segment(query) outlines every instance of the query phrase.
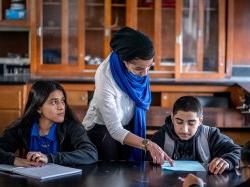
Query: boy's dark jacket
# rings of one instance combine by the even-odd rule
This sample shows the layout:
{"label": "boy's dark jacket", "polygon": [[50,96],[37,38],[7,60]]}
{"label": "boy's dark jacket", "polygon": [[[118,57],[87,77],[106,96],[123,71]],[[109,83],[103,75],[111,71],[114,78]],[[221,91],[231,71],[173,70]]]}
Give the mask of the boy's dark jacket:
{"label": "boy's dark jacket", "polygon": [[[194,145],[192,151],[190,152],[195,152],[194,155],[195,160],[197,160],[201,162],[204,162],[200,155],[202,155],[203,154],[199,152],[198,146],[203,147],[205,146],[201,145],[201,141],[198,139],[203,135],[201,135],[205,128],[206,129],[207,129],[208,134],[207,135],[207,148],[210,154],[210,159],[208,160],[208,164],[213,158],[218,157],[220,157],[226,160],[229,164],[229,169],[232,169],[239,165],[241,149],[241,147],[233,143],[233,141],[228,137],[220,133],[219,129],[214,127],[210,127],[202,125],[200,125],[196,133],[193,138],[190,138],[194,140],[188,140],[186,142],[187,143]],[[186,153],[177,153],[177,148],[179,144],[185,144],[185,143],[185,141],[179,139],[177,135],[175,134],[174,129],[171,118],[172,117],[168,116],[165,121],[165,123],[161,128],[161,129],[154,134],[152,138],[152,141],[159,145],[162,149],[166,152],[167,147],[163,146],[165,145],[165,134],[166,132],[168,136],[174,143],[173,155],[168,155],[170,156],[174,159],[178,159],[179,158],[174,158],[176,154],[177,155],[181,155]]]}
{"label": "boy's dark jacket", "polygon": [[[55,154],[48,155],[48,161],[54,163],[63,165],[67,165],[88,164],[96,162],[98,158],[96,149],[94,145],[90,141],[88,137],[86,132],[82,126],[82,125],[75,122],[65,120],[65,122],[57,125],[57,138],[59,146],[59,152]],[[0,138],[0,164],[7,164],[14,165],[15,153],[18,150],[23,153],[22,157],[25,157],[29,149],[29,141],[30,139],[31,127],[20,124],[17,121],[14,126],[5,130],[3,134]]]}

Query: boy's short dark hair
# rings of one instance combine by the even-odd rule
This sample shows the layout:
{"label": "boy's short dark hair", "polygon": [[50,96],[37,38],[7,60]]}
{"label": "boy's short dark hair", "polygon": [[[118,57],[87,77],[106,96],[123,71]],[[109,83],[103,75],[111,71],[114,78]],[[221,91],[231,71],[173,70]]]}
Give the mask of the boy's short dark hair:
{"label": "boy's short dark hair", "polygon": [[183,96],[176,100],[176,101],[173,107],[173,115],[177,114],[178,111],[192,112],[196,112],[199,117],[203,115],[203,109],[201,104],[197,98],[192,96]]}

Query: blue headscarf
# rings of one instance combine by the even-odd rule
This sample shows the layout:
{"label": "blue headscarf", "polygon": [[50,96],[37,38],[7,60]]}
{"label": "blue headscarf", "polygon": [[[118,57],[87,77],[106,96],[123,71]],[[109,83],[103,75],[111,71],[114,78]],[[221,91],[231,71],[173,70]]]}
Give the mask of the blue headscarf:
{"label": "blue headscarf", "polygon": [[[149,75],[141,77],[143,76],[134,75],[133,73],[129,72],[125,66],[125,65],[116,52],[112,52],[111,56],[110,57],[110,67],[112,75],[115,81],[123,92],[125,92],[135,103],[134,118],[134,122],[133,133],[143,138],[147,137],[146,136],[146,110],[148,110],[151,102],[151,92],[150,88]],[[138,161],[143,160],[143,156],[144,156],[143,152],[139,149],[133,148],[132,151],[131,158],[129,159]]]}

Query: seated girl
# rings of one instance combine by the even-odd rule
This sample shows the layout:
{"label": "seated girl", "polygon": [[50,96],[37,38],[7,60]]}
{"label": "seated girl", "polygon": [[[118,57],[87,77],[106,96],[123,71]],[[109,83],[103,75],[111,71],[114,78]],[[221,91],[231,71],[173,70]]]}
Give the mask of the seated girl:
{"label": "seated girl", "polygon": [[[97,152],[95,146],[90,141],[84,129],[73,114],[67,103],[65,91],[61,85],[53,81],[37,81],[32,87],[28,97],[24,112],[20,119],[16,120],[10,128],[6,129],[0,138],[0,164],[5,164],[28,167],[31,166],[40,166],[49,163],[54,163],[64,165],[89,164],[97,161]],[[19,149],[19,155],[15,154]]]}

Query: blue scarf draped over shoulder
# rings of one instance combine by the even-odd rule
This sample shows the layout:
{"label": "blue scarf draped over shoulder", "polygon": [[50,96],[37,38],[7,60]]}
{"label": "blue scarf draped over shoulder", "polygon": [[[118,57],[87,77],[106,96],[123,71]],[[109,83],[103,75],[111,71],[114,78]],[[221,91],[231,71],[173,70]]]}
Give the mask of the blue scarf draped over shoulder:
{"label": "blue scarf draped over shoulder", "polygon": [[[132,73],[128,71],[125,65],[116,52],[112,52],[112,53],[110,57],[110,65],[111,73],[115,81],[123,92],[125,92],[135,103],[134,118],[134,122],[133,133],[143,138],[147,137],[146,136],[146,112],[149,108],[151,101],[151,94],[149,77],[148,75],[144,76],[139,76]],[[144,159],[144,155],[143,151],[139,149],[133,148],[131,154],[130,160],[140,161]]]}

